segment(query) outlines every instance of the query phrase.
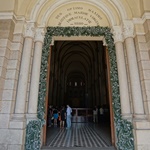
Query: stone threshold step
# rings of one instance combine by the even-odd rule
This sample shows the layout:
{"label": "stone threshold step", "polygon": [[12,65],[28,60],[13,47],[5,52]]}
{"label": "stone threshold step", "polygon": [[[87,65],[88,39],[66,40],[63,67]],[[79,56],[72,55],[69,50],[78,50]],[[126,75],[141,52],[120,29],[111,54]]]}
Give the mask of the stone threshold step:
{"label": "stone threshold step", "polygon": [[56,147],[49,147],[45,146],[44,148],[43,146],[41,150],[117,150],[113,147],[106,147],[104,148],[105,147],[100,148],[102,147],[58,147],[60,148]]}

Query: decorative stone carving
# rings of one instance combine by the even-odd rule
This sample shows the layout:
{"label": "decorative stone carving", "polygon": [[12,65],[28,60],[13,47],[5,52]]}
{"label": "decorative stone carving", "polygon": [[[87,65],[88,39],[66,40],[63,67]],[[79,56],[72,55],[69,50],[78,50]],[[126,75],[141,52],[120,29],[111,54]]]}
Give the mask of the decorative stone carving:
{"label": "decorative stone carving", "polygon": [[35,36],[35,40],[33,41],[37,42],[38,41],[43,43],[44,37],[45,31],[44,33],[44,28],[36,28]]}
{"label": "decorative stone carving", "polygon": [[123,21],[123,31],[124,39],[128,38],[129,37],[134,37],[134,25],[132,21]]}
{"label": "decorative stone carving", "polygon": [[123,42],[124,40],[123,36],[123,32],[120,26],[114,26],[113,29],[113,33],[114,43],[119,42]]}
{"label": "decorative stone carving", "polygon": [[35,30],[34,23],[32,22],[28,22],[25,27],[25,35],[24,33],[25,37],[29,37],[34,38]]}

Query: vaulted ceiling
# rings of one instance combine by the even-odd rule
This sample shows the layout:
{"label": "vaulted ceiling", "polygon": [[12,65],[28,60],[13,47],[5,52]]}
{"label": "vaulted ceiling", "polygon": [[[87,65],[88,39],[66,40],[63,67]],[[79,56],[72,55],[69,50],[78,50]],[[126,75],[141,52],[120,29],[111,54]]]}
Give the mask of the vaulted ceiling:
{"label": "vaulted ceiling", "polygon": [[[51,65],[51,72],[50,77],[51,95],[49,99],[60,103],[61,101],[64,105],[64,99],[65,95],[67,100],[71,100],[73,98],[77,98],[84,102],[85,104],[85,94],[88,93],[90,98],[89,106],[92,105],[99,104],[106,100],[106,97],[104,92],[102,92],[102,88],[106,93],[106,72],[105,67],[106,63],[105,52],[102,41],[55,41],[53,48],[52,46]],[[59,96],[55,95],[56,90]],[[75,81],[77,84],[76,88],[75,86]],[[103,97],[103,100],[101,100],[101,97]],[[53,81],[53,85],[51,85],[52,83]]]}

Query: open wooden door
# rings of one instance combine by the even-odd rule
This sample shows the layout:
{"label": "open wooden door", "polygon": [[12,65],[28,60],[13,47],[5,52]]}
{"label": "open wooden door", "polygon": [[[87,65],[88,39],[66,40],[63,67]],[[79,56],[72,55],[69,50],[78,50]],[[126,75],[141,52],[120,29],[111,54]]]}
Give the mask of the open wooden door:
{"label": "open wooden door", "polygon": [[111,135],[111,141],[113,146],[115,146],[115,136],[114,121],[113,109],[112,102],[112,91],[110,77],[110,67],[109,56],[107,46],[105,49],[106,54],[106,58],[107,70],[107,74],[108,88],[109,99],[110,113],[110,121]]}
{"label": "open wooden door", "polygon": [[49,85],[50,71],[50,64],[51,60],[50,62],[51,58],[51,55],[52,47],[51,45],[48,59],[47,70],[47,83],[46,90],[45,105],[45,119],[46,123],[43,127],[43,145],[46,145],[46,139],[47,125],[47,121],[48,107],[48,102],[49,96],[48,98],[49,92]]}

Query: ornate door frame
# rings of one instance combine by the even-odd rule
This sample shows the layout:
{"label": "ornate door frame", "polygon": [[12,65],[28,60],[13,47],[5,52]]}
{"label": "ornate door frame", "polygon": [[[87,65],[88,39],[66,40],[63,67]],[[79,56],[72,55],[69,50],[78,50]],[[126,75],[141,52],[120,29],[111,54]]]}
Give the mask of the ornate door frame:
{"label": "ornate door frame", "polygon": [[52,37],[55,36],[69,37],[72,36],[95,36],[97,37],[104,36],[108,49],[109,60],[110,66],[110,75],[112,94],[112,105],[113,109],[114,119],[116,138],[116,145],[117,149],[122,150],[134,150],[134,142],[131,122],[128,121],[122,118],[121,113],[121,108],[119,92],[119,85],[117,68],[116,55],[114,43],[113,36],[111,32],[111,29],[107,27],[101,27],[98,26],[94,27],[47,27],[47,32],[45,35],[44,44],[42,50],[41,68],[40,75],[39,89],[38,104],[38,120],[34,120],[29,122],[27,126],[26,133],[26,142],[25,144],[26,150],[38,150],[40,149],[41,141],[41,130],[43,126],[45,123],[45,100],[47,89],[47,66],[49,54],[50,45],[52,41]]}

